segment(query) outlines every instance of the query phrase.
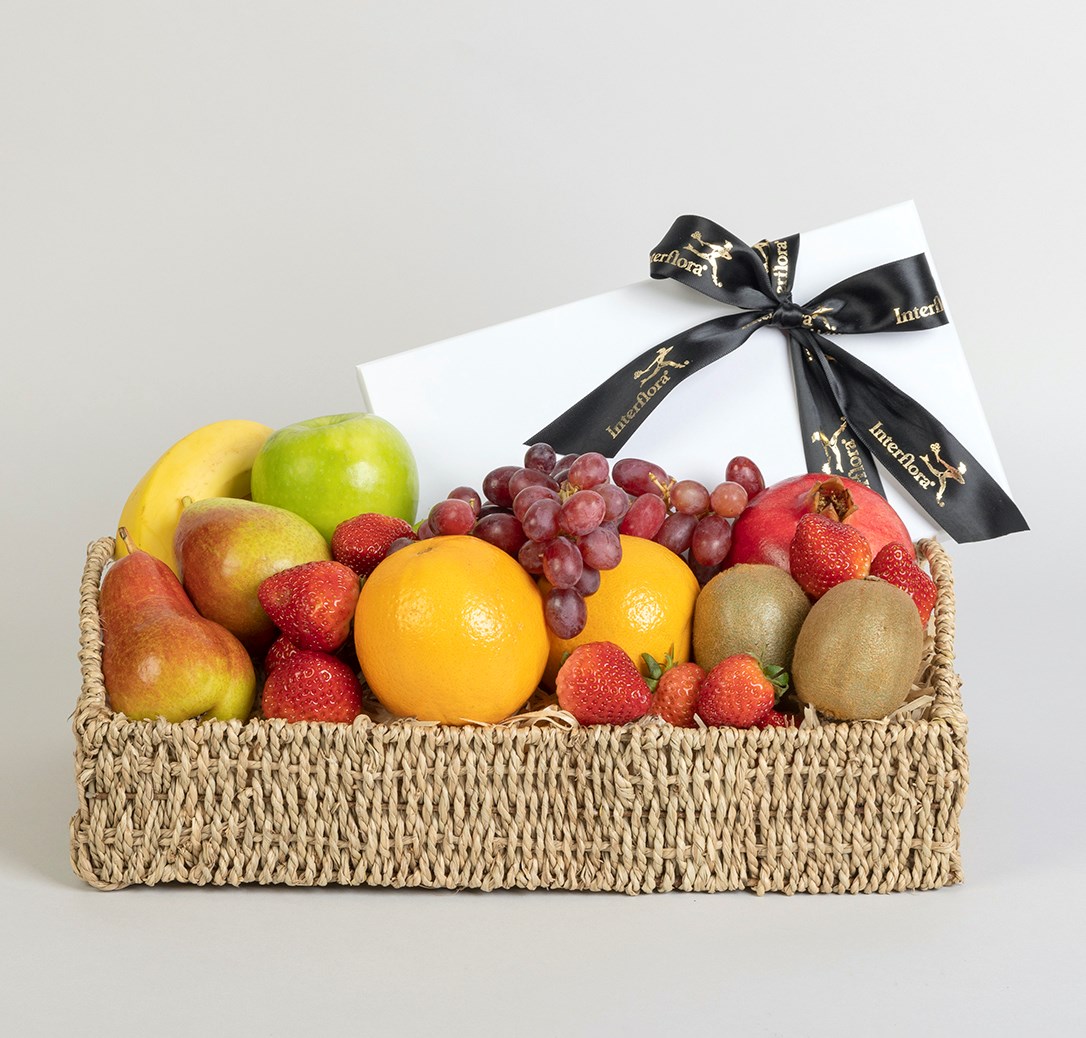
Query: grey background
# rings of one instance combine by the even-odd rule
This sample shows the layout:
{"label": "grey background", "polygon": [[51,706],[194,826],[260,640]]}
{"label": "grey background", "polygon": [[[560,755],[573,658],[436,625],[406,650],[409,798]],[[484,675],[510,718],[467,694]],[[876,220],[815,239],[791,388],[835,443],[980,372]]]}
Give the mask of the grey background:
{"label": "grey background", "polygon": [[[310,3],[14,2],[0,2],[0,342],[3,352],[3,544],[0,895],[5,1015],[19,1033],[141,1034],[314,1032],[336,1024],[374,1033],[599,1034],[743,1030],[757,1034],[1067,1033],[1081,1016],[1083,901],[1081,642],[1081,55],[1078,35],[1055,4],[1033,3],[1003,15],[987,5],[816,3]],[[77,695],[76,593],[86,543],[112,531],[123,499],[151,460],[190,429],[223,417],[253,417],[274,425],[359,407],[355,363],[642,279],[646,252],[678,212],[705,213],[748,237],[806,229],[914,197],[1003,459],[1033,533],[957,550],[959,662],[969,720],[973,778],[962,826],[966,884],[931,894],[882,897],[612,896],[265,889],[90,891],[69,872],[66,825],[75,805],[68,717]],[[485,431],[487,410],[517,405],[465,395],[466,417]],[[541,379],[567,377],[540,357]]]}

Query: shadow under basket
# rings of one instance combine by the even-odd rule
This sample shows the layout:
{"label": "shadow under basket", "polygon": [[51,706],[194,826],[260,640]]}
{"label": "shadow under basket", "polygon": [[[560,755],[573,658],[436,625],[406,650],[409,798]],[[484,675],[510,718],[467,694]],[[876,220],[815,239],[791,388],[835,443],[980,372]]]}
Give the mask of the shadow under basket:
{"label": "shadow under basket", "polygon": [[272,721],[136,721],[110,710],[103,680],[98,598],[102,572],[113,553],[112,537],[90,544],[81,586],[80,621],[82,688],[74,716],[78,810],[71,822],[71,861],[76,874],[99,889],[158,883],[330,885],[496,889],[508,888],[638,892],[672,891],[884,892],[935,888],[961,881],[959,818],[968,780],[966,728],[953,656],[954,595],[950,560],[934,539],[918,542],[940,591],[934,613],[933,701],[923,719],[830,723],[812,729],[678,729],[666,724],[580,727],[455,727],[403,721],[383,725],[363,716],[350,725]]}

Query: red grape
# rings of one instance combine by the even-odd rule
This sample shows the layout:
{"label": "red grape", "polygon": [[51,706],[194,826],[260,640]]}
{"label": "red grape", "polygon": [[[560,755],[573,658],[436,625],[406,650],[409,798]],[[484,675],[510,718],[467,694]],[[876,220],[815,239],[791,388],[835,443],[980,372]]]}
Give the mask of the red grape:
{"label": "red grape", "polygon": [[543,498],[532,503],[525,512],[522,519],[522,526],[525,534],[531,541],[544,542],[549,541],[559,534],[559,513],[563,509],[557,500]]}
{"label": "red grape", "polygon": [[513,502],[513,514],[522,522],[529,507],[537,501],[546,498],[559,502],[559,496],[557,492],[545,486],[534,484],[526,487],[517,494]]}
{"label": "red grape", "polygon": [[578,547],[568,538],[559,537],[547,543],[543,551],[543,574],[554,587],[563,588],[572,588],[580,578],[583,568],[583,561]]}
{"label": "red grape", "polygon": [[555,491],[559,490],[558,485],[550,476],[535,469],[522,468],[514,471],[509,478],[508,488],[511,496],[514,500],[518,493],[526,487],[532,485],[539,485],[546,486]]}
{"label": "red grape", "polygon": [[548,475],[553,471],[557,458],[556,453],[550,445],[545,443],[536,443],[529,447],[524,458],[524,467],[537,470]]}
{"label": "red grape", "polygon": [[664,489],[670,482],[669,478],[661,467],[640,459],[626,458],[615,463],[612,472],[612,478],[615,483],[630,494],[636,496],[647,494],[653,494],[663,497]]}
{"label": "red grape", "polygon": [[681,512],[674,512],[666,518],[653,539],[676,554],[683,554],[690,546],[692,537],[699,520],[695,517]]}
{"label": "red grape", "polygon": [[746,506],[749,497],[743,486],[735,482],[722,482],[711,493],[711,506],[716,515],[728,518],[737,518]]}
{"label": "red grape", "polygon": [[600,495],[604,500],[606,508],[604,521],[620,520],[625,515],[630,503],[629,495],[613,483],[607,482],[598,485],[593,488],[594,492]]}
{"label": "red grape", "polygon": [[519,470],[519,466],[502,466],[491,471],[484,478],[482,486],[483,492],[487,499],[496,505],[509,508],[512,504],[513,496],[509,490],[509,481],[511,476]]}
{"label": "red grape", "polygon": [[475,524],[475,514],[470,504],[463,500],[447,499],[437,503],[431,508],[428,518],[428,523],[435,534],[439,536],[454,535],[464,535],[470,532]]}
{"label": "red grape", "polygon": [[580,551],[585,565],[597,570],[613,569],[620,562],[622,555],[621,541],[617,533],[609,527],[600,526],[581,539],[579,543]]}
{"label": "red grape", "polygon": [[692,557],[689,561],[689,566],[700,586],[704,586],[715,576],[720,572],[722,567],[720,565],[712,566],[704,566],[699,563]]}
{"label": "red grape", "polygon": [[636,498],[630,505],[618,529],[623,534],[649,539],[653,539],[667,516],[667,510],[662,497],[652,493],[646,493]]}
{"label": "red grape", "polygon": [[691,554],[698,563],[706,567],[716,566],[723,562],[730,548],[732,536],[731,527],[726,518],[711,513],[699,520],[693,534],[691,542]]}
{"label": "red grape", "polygon": [[687,514],[697,516],[707,511],[710,506],[710,495],[705,486],[695,480],[682,480],[677,482],[670,488],[669,495],[671,503],[676,511]]}
{"label": "red grape", "polygon": [[582,489],[592,488],[606,481],[609,473],[609,464],[607,459],[601,454],[597,452],[589,452],[579,456],[570,466],[568,472],[568,480],[572,486]]}
{"label": "red grape", "polygon": [[553,588],[548,592],[544,601],[544,613],[546,624],[557,637],[564,639],[572,638],[581,633],[585,626],[587,618],[587,610],[582,594],[572,587],[567,589]]}
{"label": "red grape", "polygon": [[501,549],[511,556],[516,557],[526,539],[519,521],[510,513],[493,513],[482,517],[478,520],[473,531],[475,536]]}
{"label": "red grape", "polygon": [[553,479],[560,484],[568,478],[569,471],[572,465],[580,455],[575,454],[571,454],[563,457],[557,461],[551,474]]}
{"label": "red grape", "polygon": [[448,499],[465,501],[472,507],[474,515],[478,517],[482,507],[480,494],[472,488],[465,486],[454,488],[448,495]]}
{"label": "red grape", "polygon": [[415,538],[405,536],[394,539],[390,544],[387,550],[385,557],[403,548],[415,543]]}
{"label": "red grape", "polygon": [[606,510],[606,505],[602,497],[591,490],[582,490],[573,494],[561,507],[561,526],[564,531],[574,536],[584,536],[596,529],[603,520]]}
{"label": "red grape", "polygon": [[748,458],[742,456],[738,456],[729,461],[726,470],[726,480],[737,483],[745,489],[749,499],[753,499],[765,486],[762,475],[756,464]]}
{"label": "red grape", "polygon": [[533,575],[540,575],[543,571],[543,557],[544,545],[538,542],[526,540],[520,548],[517,556],[520,564],[527,572]]}
{"label": "red grape", "polygon": [[428,521],[424,521],[417,529],[417,535],[419,540],[428,539],[436,535]]}
{"label": "red grape", "polygon": [[585,564],[582,570],[582,574],[574,588],[578,592],[585,597],[589,597],[597,591],[600,585],[600,572]]}

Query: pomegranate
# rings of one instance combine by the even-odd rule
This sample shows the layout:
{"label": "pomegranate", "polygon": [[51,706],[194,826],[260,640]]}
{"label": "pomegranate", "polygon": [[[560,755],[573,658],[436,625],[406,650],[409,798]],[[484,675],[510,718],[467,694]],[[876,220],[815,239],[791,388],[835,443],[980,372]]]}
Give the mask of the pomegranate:
{"label": "pomegranate", "polygon": [[733,525],[731,548],[724,567],[742,563],[769,563],[788,571],[790,545],[801,517],[808,513],[820,513],[843,522],[859,530],[869,542],[873,557],[887,543],[911,544],[912,540],[899,516],[882,496],[864,485],[843,477],[828,477],[821,473],[809,473],[787,479],[765,489],[753,499]]}

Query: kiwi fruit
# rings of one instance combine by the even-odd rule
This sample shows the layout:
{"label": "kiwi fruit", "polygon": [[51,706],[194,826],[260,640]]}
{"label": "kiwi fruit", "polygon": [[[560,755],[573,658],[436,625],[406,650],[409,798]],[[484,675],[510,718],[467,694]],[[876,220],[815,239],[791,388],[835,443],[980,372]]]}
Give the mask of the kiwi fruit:
{"label": "kiwi fruit", "polygon": [[907,592],[878,578],[848,580],[833,587],[814,604],[800,631],[794,651],[791,673],[796,696],[827,716],[840,720],[879,719],[904,704],[921,664],[924,634],[917,607]]}
{"label": "kiwi fruit", "polygon": [[770,564],[739,564],[723,571],[711,579],[700,592],[695,605],[693,632],[693,648],[695,661],[708,672],[723,659],[736,654],[751,654],[764,666],[780,666],[790,670],[795,642],[811,606],[806,594],[785,570]]}

